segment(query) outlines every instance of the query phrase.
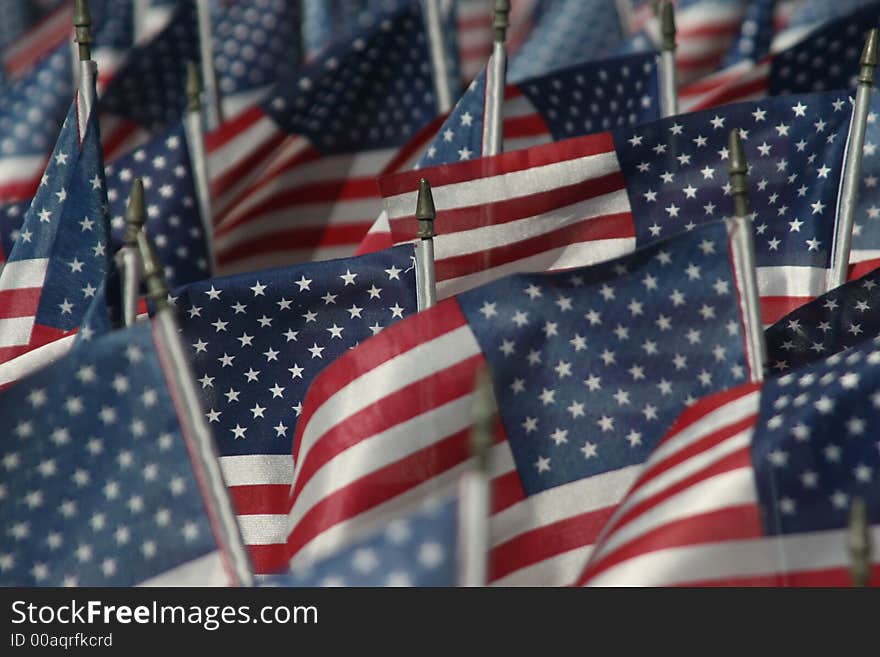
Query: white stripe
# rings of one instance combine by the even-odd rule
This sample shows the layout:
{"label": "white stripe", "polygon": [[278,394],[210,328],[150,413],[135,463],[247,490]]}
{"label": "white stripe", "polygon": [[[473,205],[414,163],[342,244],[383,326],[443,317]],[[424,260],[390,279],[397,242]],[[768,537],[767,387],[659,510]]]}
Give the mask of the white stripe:
{"label": "white stripe", "polygon": [[[666,549],[640,555],[609,568],[587,582],[591,586],[661,586],[741,576],[783,575],[790,573],[849,566],[850,558],[847,548],[847,530],[829,530],[825,531],[783,536],[769,537]],[[875,545],[880,544],[880,526],[873,526],[871,531],[872,541]]]}
{"label": "white stripe", "polygon": [[42,173],[47,158],[41,155],[39,156],[9,156],[0,158],[0,180],[4,180],[4,184],[9,184],[20,181],[28,181]]}
{"label": "white stripe", "polygon": [[18,289],[39,288],[43,285],[48,267],[49,258],[40,258],[17,261],[7,261],[0,274],[0,290],[5,291]]}
{"label": "white stripe", "polygon": [[505,119],[517,118],[534,115],[538,113],[536,109],[527,96],[523,94],[504,102],[504,115]]}
{"label": "white stripe", "polygon": [[137,585],[144,587],[169,587],[230,586],[230,579],[224,568],[220,551],[214,551],[196,559],[178,566],[145,581]]}
{"label": "white stripe", "polygon": [[52,363],[67,353],[74,343],[76,335],[69,335],[29,351],[11,360],[0,364],[0,386],[4,386],[16,381]]}
{"label": "white stripe", "polygon": [[27,317],[7,318],[0,318],[0,347],[8,347],[26,345],[30,342],[30,338],[35,320],[34,316]]}
{"label": "white stripe", "polygon": [[525,149],[550,143],[554,141],[550,133],[543,133],[526,137],[514,138],[509,138],[504,141],[505,152],[510,152]]}
{"label": "white stripe", "polygon": [[616,238],[583,242],[546,250],[538,254],[464,276],[438,281],[437,286],[438,299],[445,299],[483,284],[513,273],[526,272],[552,271],[584,266],[607,260],[631,253],[636,247],[636,238]]}
{"label": "white stripe", "polygon": [[227,486],[270,485],[290,485],[293,478],[293,460],[291,455],[259,455],[220,456],[220,464],[223,476]]}
{"label": "white stripe", "polygon": [[510,587],[515,586],[548,586],[559,587],[572,585],[582,571],[590,556],[593,546],[583,546],[540,561],[510,573],[503,577],[491,582],[490,586]]}
{"label": "white stripe", "polygon": [[853,264],[880,258],[880,250],[866,249],[852,249],[850,257],[850,264]]}
{"label": "white stripe", "polygon": [[[484,205],[502,200],[525,197],[566,186],[577,184],[620,171],[616,153],[612,151],[534,167],[501,175],[467,180],[463,182],[437,186],[432,189],[436,208],[440,211],[448,209]],[[417,190],[386,198],[385,203],[390,219],[412,216],[416,205]]]}
{"label": "white stripe", "polygon": [[248,514],[237,516],[244,543],[248,545],[278,545],[286,542],[288,526],[286,514]]}
{"label": "white stripe", "polygon": [[316,442],[330,430],[353,415],[413,383],[433,376],[437,373],[479,353],[480,348],[469,326],[464,325],[396,356],[369,370],[336,392],[317,409],[309,420],[303,432],[299,449],[299,461],[295,470],[295,478],[299,475],[301,465]]}
{"label": "white stripe", "polygon": [[267,116],[263,115],[249,126],[221,145],[208,152],[208,160],[212,178],[221,176],[239,163],[243,154],[249,153],[258,145],[269,141],[279,133],[279,129],[274,121]]}
{"label": "white stripe", "polygon": [[804,266],[780,266],[776,267],[762,266],[756,269],[760,296],[818,297],[825,292],[827,270],[824,268]]}

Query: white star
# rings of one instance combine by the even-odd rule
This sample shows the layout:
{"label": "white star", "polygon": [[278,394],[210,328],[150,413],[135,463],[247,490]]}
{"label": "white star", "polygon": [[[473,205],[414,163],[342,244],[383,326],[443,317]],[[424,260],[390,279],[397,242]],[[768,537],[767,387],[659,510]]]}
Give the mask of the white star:
{"label": "white star", "polygon": [[357,275],[356,273],[352,274],[348,268],[345,274],[339,276],[344,282],[345,286],[351,285],[355,285],[355,279]]}
{"label": "white star", "polygon": [[308,279],[303,275],[300,280],[295,282],[299,287],[299,291],[310,290],[310,284],[312,283],[312,279]]}

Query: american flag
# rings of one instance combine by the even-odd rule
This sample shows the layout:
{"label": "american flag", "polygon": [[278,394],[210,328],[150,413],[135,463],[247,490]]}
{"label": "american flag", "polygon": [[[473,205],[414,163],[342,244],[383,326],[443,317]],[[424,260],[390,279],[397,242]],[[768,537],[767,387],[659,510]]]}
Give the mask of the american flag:
{"label": "american flag", "polygon": [[[3,48],[0,57],[4,69],[9,77],[16,78],[30,70],[38,62],[72,36],[72,3],[64,2],[59,2],[57,6],[12,43]],[[71,72],[72,59],[67,59],[68,71]]]}
{"label": "american flag", "polygon": [[5,202],[30,199],[36,191],[48,157],[70,104],[70,99],[74,92],[71,73],[71,54],[69,45],[65,44],[51,52],[25,75],[4,85],[0,99],[0,201]]}
{"label": "american flag", "polygon": [[5,586],[112,586],[141,584],[170,585],[198,585],[227,583],[209,520],[153,340],[149,324],[113,333],[79,347],[58,362],[9,388],[0,397],[0,408],[7,430],[0,452],[0,525],[4,538],[0,552],[0,583]]}
{"label": "american flag", "polygon": [[459,583],[458,572],[459,568],[457,551],[459,502],[456,496],[447,495],[423,502],[418,507],[359,538],[332,555],[292,571],[288,574],[264,577],[262,584],[270,586],[318,587],[452,587]]}
{"label": "american flag", "polygon": [[328,49],[277,88],[270,99],[235,117],[209,136],[206,143],[212,180],[217,259],[221,271],[230,272],[352,254],[382,207],[374,177],[383,170],[403,144],[436,115],[434,84],[420,2],[408,4],[376,18],[375,25]]}
{"label": "american flag", "polygon": [[750,0],[747,7],[737,35],[725,57],[723,67],[732,66],[741,61],[753,62],[761,59],[770,52],[771,44],[775,33],[777,0]]}
{"label": "american flag", "polygon": [[317,372],[364,339],[416,311],[415,275],[411,245],[371,255],[212,279],[195,283],[173,292],[185,343],[191,347],[190,355],[206,415],[215,436],[223,472],[239,514],[243,536],[251,550],[254,567],[258,573],[272,572],[284,563],[285,516],[287,495],[292,479],[291,442],[306,392]]}
{"label": "american flag", "polygon": [[135,178],[141,178],[144,184],[146,204],[146,230],[152,237],[164,267],[167,283],[172,289],[210,276],[210,264],[208,250],[199,211],[185,131],[183,123],[176,123],[166,130],[156,135],[147,143],[115,161],[106,167],[107,191],[111,221],[111,253],[121,248],[125,231],[125,213],[130,189]]}
{"label": "american flag", "polygon": [[4,49],[18,38],[34,21],[37,16],[37,8],[28,0],[8,0],[4,7],[4,19],[0,24],[0,52]]}
{"label": "american flag", "polygon": [[[880,350],[870,344],[768,381],[761,387],[745,385],[704,400],[686,411],[652,454],[639,477],[606,528],[579,581],[588,585],[789,586],[846,586],[850,584],[847,539],[851,502],[858,496],[866,502],[872,542],[880,541],[880,498],[876,474],[880,461],[880,443],[876,439],[880,423]],[[872,579],[876,584],[880,567],[874,554]]]}
{"label": "american flag", "polygon": [[12,247],[19,236],[24,217],[30,205],[30,200],[27,200],[4,204],[0,208],[0,269],[11,251]]}
{"label": "american flag", "polygon": [[853,266],[850,273],[851,278],[856,278],[880,266],[880,154],[877,149],[880,144],[880,125],[877,120],[880,115],[880,92],[871,90],[871,104],[868,117],[862,154],[861,177],[859,185],[853,230],[852,247],[850,254],[850,262]]}
{"label": "american flag", "polygon": [[727,103],[768,96],[850,88],[854,87],[859,70],[859,59],[867,32],[873,26],[880,24],[880,3],[874,3],[841,18],[827,23],[803,36],[797,41],[755,62],[743,61],[680,90],[681,109],[690,111],[718,106]]}
{"label": "american flag", "polygon": [[41,184],[27,212],[19,236],[0,275],[0,296],[3,310],[0,322],[0,385],[9,383],[68,343],[78,328],[92,298],[103,281],[108,268],[108,232],[103,166],[95,113],[88,118],[86,134],[80,137],[78,127],[78,97],[71,105]]}
{"label": "american flag", "polygon": [[[651,52],[583,63],[523,81],[517,85],[507,84],[503,109],[504,153],[561,139],[626,125],[632,126],[659,118],[659,88],[656,55]],[[481,157],[485,83],[482,75],[467,90],[439,129],[433,123],[402,148],[397,157],[387,168],[387,173],[407,171],[412,168],[452,163]],[[387,212],[383,212],[370,229],[358,248],[358,254],[389,248],[393,243]]]}
{"label": "american flag", "polygon": [[362,528],[456,478],[467,461],[475,371],[490,364],[503,426],[489,455],[494,503],[491,525],[491,579],[498,584],[565,584],[574,581],[605,518],[636,476],[639,465],[679,411],[706,391],[723,389],[748,376],[741,315],[735,299],[737,287],[725,224],[714,222],[615,261],[557,274],[517,274],[445,301],[390,328],[341,357],[316,377],[306,397],[295,439],[288,549],[294,565],[335,549]]}
{"label": "american flag", "polygon": [[588,264],[621,255],[654,240],[691,229],[700,222],[733,215],[727,170],[727,134],[733,127],[740,130],[750,165],[750,199],[754,217],[758,276],[764,322],[769,323],[825,291],[843,151],[850,112],[844,95],[833,93],[772,98],[728,106],[496,156],[382,178],[380,182],[395,244],[415,238],[413,211],[418,177],[430,180],[438,213],[435,247],[438,294],[442,298],[514,271],[549,270]]}
{"label": "american flag", "polygon": [[875,270],[860,279],[848,282],[790,313],[766,330],[766,341],[768,353],[768,366],[771,372],[778,374],[817,361],[866,341],[880,333],[880,326],[875,309],[880,303],[880,270]]}

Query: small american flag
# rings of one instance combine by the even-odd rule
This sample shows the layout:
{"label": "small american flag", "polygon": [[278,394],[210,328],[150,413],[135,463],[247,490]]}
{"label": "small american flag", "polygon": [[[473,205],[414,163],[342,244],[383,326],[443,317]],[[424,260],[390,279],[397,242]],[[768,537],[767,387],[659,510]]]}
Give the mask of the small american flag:
{"label": "small american flag", "polygon": [[304,402],[294,442],[294,473],[290,501],[288,549],[294,565],[335,549],[372,522],[456,479],[468,459],[474,372],[490,364],[503,427],[489,456],[494,504],[491,526],[491,579],[498,584],[560,585],[574,581],[603,522],[638,473],[638,466],[680,410],[705,392],[730,386],[748,376],[735,277],[725,224],[716,222],[614,261],[556,274],[518,274],[449,299],[390,328],[341,357],[316,377]]}
{"label": "small american flag", "polygon": [[227,584],[205,507],[148,324],[143,324],[83,344],[55,364],[17,383],[0,395],[0,411],[8,428],[0,452],[0,529],[4,537],[0,551],[0,583],[5,586],[120,586],[147,583],[159,585]]}
{"label": "small american flag", "polygon": [[378,529],[372,529],[368,534],[330,556],[292,571],[286,575],[265,577],[262,583],[269,586],[318,587],[449,587],[458,585],[458,555],[457,551],[459,502],[456,496],[445,495],[420,504],[416,510],[400,515]]}
{"label": "small american flag", "polygon": [[280,555],[286,533],[285,517],[287,493],[292,480],[291,442],[306,391],[318,372],[354,345],[416,311],[415,272],[411,245],[371,255],[211,279],[195,283],[174,292],[184,341],[190,348],[190,356],[208,421],[214,433],[224,475],[236,505],[245,541],[250,547],[256,572],[272,572],[285,562]]}
{"label": "small american flag", "polygon": [[5,202],[30,199],[36,191],[48,157],[70,104],[70,99],[74,92],[71,73],[71,57],[69,44],[65,44],[46,55],[33,69],[19,79],[6,83],[0,95],[0,201]]}
{"label": "small american flag", "polygon": [[851,111],[844,94],[829,93],[765,99],[667,119],[496,156],[381,178],[380,183],[395,244],[415,238],[413,211],[418,177],[430,180],[438,213],[435,247],[438,295],[445,297],[514,271],[549,270],[588,264],[621,255],[654,240],[692,229],[700,222],[733,215],[727,169],[727,136],[730,129],[739,128],[750,164],[750,200],[754,218],[758,275],[764,322],[769,323],[825,291],[843,151]]}
{"label": "small american flag", "polygon": [[362,30],[344,43],[335,44],[275,89],[271,98],[230,120],[209,136],[206,143],[214,193],[217,261],[221,271],[232,272],[351,254],[382,208],[374,178],[391,161],[399,148],[436,115],[433,75],[420,3],[407,3],[395,11],[377,16],[373,27]]}
{"label": "small american flag", "polygon": [[108,269],[108,233],[105,186],[96,118],[94,113],[88,118],[86,135],[80,136],[77,125],[78,103],[76,98],[71,106],[39,188],[27,212],[19,236],[0,275],[0,295],[3,311],[0,323],[0,383],[5,384],[18,378],[34,360],[41,361],[44,346],[51,352],[56,348],[51,344],[72,341],[72,335],[79,327],[91,300],[102,283]]}
{"label": "small american flag", "polygon": [[[765,383],[762,388],[748,384],[708,398],[687,410],[652,454],[639,477],[608,524],[579,581],[588,585],[787,586],[849,586],[848,524],[852,499],[860,496],[867,504],[872,542],[880,540],[880,501],[877,472],[880,461],[880,368],[880,351],[871,345],[840,354]],[[872,579],[876,584],[880,569],[875,552]]]}
{"label": "small american flag", "polygon": [[858,345],[880,333],[880,321],[875,310],[880,304],[880,270],[875,270],[860,279],[848,282],[790,313],[766,330],[768,357],[767,361],[770,371],[777,374],[817,361],[844,350]]}

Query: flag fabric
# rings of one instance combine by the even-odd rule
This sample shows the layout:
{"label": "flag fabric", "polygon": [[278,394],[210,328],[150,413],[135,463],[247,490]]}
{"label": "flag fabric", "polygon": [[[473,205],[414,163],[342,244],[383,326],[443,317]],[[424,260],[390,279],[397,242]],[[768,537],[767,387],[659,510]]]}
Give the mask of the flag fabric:
{"label": "flag fabric", "polygon": [[385,526],[373,531],[337,552],[313,564],[309,564],[284,575],[276,575],[263,578],[262,584],[269,586],[318,587],[450,587],[458,585],[458,498],[452,494],[424,502],[414,510],[395,518]]}
{"label": "flag fabric", "polygon": [[0,582],[4,586],[54,586],[197,585],[229,583],[223,569],[198,481],[174,407],[149,324],[112,333],[75,350],[53,365],[17,383],[0,395],[0,408],[8,428],[0,449],[0,526],[5,537],[0,552]]}
{"label": "flag fabric", "polygon": [[421,3],[402,3],[397,10],[377,16],[374,27],[359,31],[349,40],[334,45],[277,87],[269,99],[225,123],[206,140],[213,193],[215,238],[218,266],[223,273],[351,255],[382,208],[374,179],[394,157],[398,149],[437,113],[434,86]]}
{"label": "flag fabric", "polygon": [[32,3],[27,0],[9,0],[4,6],[4,19],[0,25],[0,52],[16,40],[35,20],[37,13],[37,9]]}
{"label": "flag fabric", "polygon": [[814,362],[858,345],[880,334],[880,324],[874,310],[880,303],[880,270],[875,270],[856,280],[851,281],[827,293],[787,315],[765,331],[768,356],[767,363],[770,371],[777,375]]}
{"label": "flag fabric", "polygon": [[750,0],[736,38],[725,57],[723,66],[728,67],[745,60],[751,62],[757,61],[769,54],[775,30],[775,24],[777,0]]}
{"label": "flag fabric", "polygon": [[[865,501],[868,513],[868,531],[874,543],[880,538],[880,496],[876,477],[880,448],[876,439],[880,396],[880,350],[869,344],[767,381],[761,388],[748,384],[700,401],[682,415],[645,464],[644,469],[604,531],[579,581],[588,585],[787,586],[850,586],[847,538],[851,503],[857,496]],[[880,566],[874,554],[871,580],[877,584]]]}
{"label": "flag fabric", "polygon": [[103,164],[95,112],[89,117],[85,134],[80,136],[78,126],[78,97],[71,105],[41,184],[26,214],[19,236],[0,275],[0,296],[3,300],[0,324],[0,385],[14,381],[37,362],[71,341],[108,269],[108,225]]}
{"label": "flag fabric", "polygon": [[783,50],[773,52],[755,63],[744,60],[680,90],[681,107],[684,112],[718,106],[727,103],[769,96],[827,90],[853,88],[859,71],[859,59],[868,29],[880,23],[880,3],[875,2],[839,19],[823,24],[794,43],[784,44]]}
{"label": "flag fabric", "polygon": [[74,91],[71,74],[71,58],[69,45],[65,45],[45,55],[24,77],[7,82],[0,97],[0,202],[28,200],[35,194],[48,158],[70,103]]}
{"label": "flag fabric", "polygon": [[287,492],[292,480],[291,442],[306,392],[316,373],[359,342],[416,311],[414,249],[409,245],[365,256],[211,279],[195,283],[173,292],[185,343],[191,347],[190,356],[208,422],[214,433],[223,472],[239,514],[244,539],[250,548],[256,572],[267,573],[277,568],[284,541]]}
{"label": "flag fabric", "polygon": [[[631,126],[660,118],[658,70],[655,53],[639,53],[592,62],[588,62],[523,81],[517,85],[507,84],[503,109],[504,153],[615,127]],[[405,146],[385,171],[389,173],[474,159],[482,156],[483,119],[485,91],[485,75],[481,75],[472,84],[439,129],[432,123]],[[359,246],[357,253],[367,253],[390,247],[394,243],[387,213],[382,211]]]}
{"label": "flag fabric", "polygon": [[26,200],[0,205],[0,269],[11,251],[12,247],[19,236],[24,217],[30,205],[30,200]]}
{"label": "flag fabric", "polygon": [[184,124],[178,122],[150,139],[147,143],[115,161],[106,167],[109,210],[111,225],[111,252],[115,253],[122,246],[125,230],[125,215],[130,189],[135,178],[141,178],[144,184],[146,205],[146,230],[153,240],[164,269],[166,280],[171,289],[209,277],[211,273],[209,254],[198,205],[193,172]]}
{"label": "flag fabric", "polygon": [[[38,62],[60,46],[62,42],[70,38],[72,33],[72,2],[58,2],[54,8],[43,16],[13,43],[7,44],[2,50],[0,60],[7,75],[13,79],[20,77],[35,66]],[[69,71],[72,62],[69,58],[67,62]]]}
{"label": "flag fabric", "polygon": [[866,126],[865,139],[862,152],[861,177],[858,188],[850,258],[851,269],[849,278],[857,278],[880,266],[880,154],[877,149],[880,144],[880,124],[876,121],[880,113],[880,92],[872,89],[869,113]]}
{"label": "flag fabric", "polygon": [[850,113],[844,94],[828,93],[763,99],[757,102],[737,104],[482,159],[380,178],[380,184],[395,244],[415,239],[414,208],[418,179],[423,176],[431,182],[437,212],[435,250],[438,295],[443,298],[514,271],[551,270],[594,263],[627,253],[639,246],[692,228],[703,221],[734,214],[726,168],[728,130],[740,129],[750,167],[750,201],[754,219],[757,270],[764,322],[768,324],[825,291],[844,146]]}
{"label": "flag fabric", "polygon": [[390,328],[340,357],[314,380],[304,403],[294,442],[294,473],[290,496],[288,552],[294,566],[334,550],[363,528],[455,479],[466,465],[475,372],[490,365],[502,422],[489,458],[494,503],[491,524],[491,580],[497,584],[561,585],[573,582],[610,510],[637,475],[638,466],[680,410],[707,390],[720,390],[748,376],[735,277],[725,223],[715,222],[612,262],[556,274],[517,274],[449,299]]}

